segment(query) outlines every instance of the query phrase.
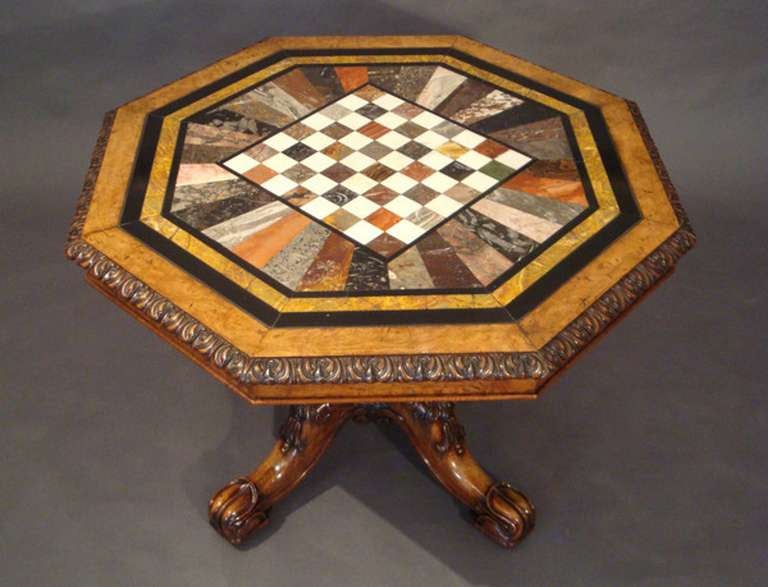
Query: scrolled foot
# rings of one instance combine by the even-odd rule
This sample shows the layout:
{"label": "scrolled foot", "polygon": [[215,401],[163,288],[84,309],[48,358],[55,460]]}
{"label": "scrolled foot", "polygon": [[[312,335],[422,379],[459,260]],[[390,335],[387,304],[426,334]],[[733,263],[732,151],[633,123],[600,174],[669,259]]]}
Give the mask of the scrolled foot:
{"label": "scrolled foot", "polygon": [[257,529],[268,523],[268,514],[261,507],[258,488],[250,479],[243,477],[232,481],[214,495],[209,502],[209,522],[215,528],[217,532],[233,545],[239,545]]}
{"label": "scrolled foot", "polygon": [[526,537],[535,525],[535,509],[526,496],[505,483],[496,483],[489,488],[482,502],[475,513],[474,524],[486,536],[501,546],[509,549],[513,548]]}
{"label": "scrolled foot", "polygon": [[280,430],[280,438],[262,463],[248,475],[235,479],[215,494],[209,503],[209,521],[218,533],[234,545],[239,545],[258,529],[268,523],[268,513],[271,507],[291,491],[311,470],[330,443],[338,430],[352,414],[352,407],[322,404],[311,406],[295,405],[291,407],[288,418]]}
{"label": "scrolled foot", "polygon": [[408,435],[417,451],[432,473],[453,496],[468,506],[473,515],[475,526],[490,539],[505,548],[514,548],[535,526],[535,509],[524,495],[507,484],[496,481],[482,469],[466,447],[466,432],[454,413],[454,404],[446,402],[426,403],[393,404],[391,408],[401,416],[399,423]]}

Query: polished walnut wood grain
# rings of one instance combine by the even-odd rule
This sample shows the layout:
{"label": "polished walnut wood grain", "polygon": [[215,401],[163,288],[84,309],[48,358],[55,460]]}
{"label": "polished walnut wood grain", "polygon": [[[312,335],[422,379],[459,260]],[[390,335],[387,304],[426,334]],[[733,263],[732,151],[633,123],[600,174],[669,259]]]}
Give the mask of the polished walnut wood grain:
{"label": "polished walnut wood grain", "polygon": [[329,404],[292,406],[288,419],[281,429],[280,439],[264,462],[249,475],[235,479],[219,491],[209,502],[209,519],[214,528],[232,544],[239,545],[267,522],[269,508],[282,498],[304,478],[325,451],[342,425],[351,418],[360,421],[374,420],[394,423],[402,428],[431,472],[450,494],[468,506],[477,528],[496,543],[506,548],[513,548],[531,531],[535,523],[535,509],[524,495],[507,484],[494,480],[479,466],[466,447],[464,429],[456,417],[452,402],[336,405]]}
{"label": "polished walnut wood grain", "polygon": [[353,406],[322,404],[310,406],[292,406],[288,418],[281,428],[279,440],[265,460],[250,474],[232,481],[214,495],[209,503],[209,522],[230,543],[237,545],[268,522],[268,512],[272,505],[289,493],[307,474],[314,466],[325,451],[340,428],[352,414]]}

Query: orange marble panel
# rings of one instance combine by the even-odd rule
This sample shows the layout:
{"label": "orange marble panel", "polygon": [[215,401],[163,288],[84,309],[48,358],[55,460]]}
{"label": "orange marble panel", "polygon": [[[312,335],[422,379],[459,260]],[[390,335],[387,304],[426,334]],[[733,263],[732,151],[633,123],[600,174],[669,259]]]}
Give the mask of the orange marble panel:
{"label": "orange marble panel", "polygon": [[347,279],[355,245],[346,239],[333,232],[326,240],[322,248],[309,268],[304,275],[297,289],[301,291],[334,291],[343,290]]}
{"label": "orange marble panel", "polygon": [[233,252],[256,267],[263,267],[295,237],[308,226],[311,220],[298,212],[293,212],[244,240],[233,248]]}
{"label": "orange marble panel", "polygon": [[334,68],[337,76],[343,88],[347,93],[368,82],[368,69],[364,66],[354,66],[346,67],[343,66]]}
{"label": "orange marble panel", "polygon": [[291,96],[311,110],[320,107],[327,103],[326,99],[309,80],[300,69],[295,69],[273,80],[273,83],[282,89]]}
{"label": "orange marble panel", "polygon": [[556,160],[554,161],[537,161],[504,183],[502,187],[534,195],[552,198],[564,202],[576,204],[587,207],[588,203],[583,186],[573,162],[569,160]]}
{"label": "orange marble panel", "polygon": [[401,220],[401,218],[395,214],[384,208],[381,208],[366,218],[367,221],[381,229],[386,230]]}

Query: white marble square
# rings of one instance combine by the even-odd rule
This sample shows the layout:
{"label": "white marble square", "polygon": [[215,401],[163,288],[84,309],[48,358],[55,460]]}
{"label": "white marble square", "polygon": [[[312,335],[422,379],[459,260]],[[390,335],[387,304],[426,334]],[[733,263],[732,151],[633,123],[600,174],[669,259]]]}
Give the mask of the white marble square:
{"label": "white marble square", "polygon": [[421,204],[405,196],[400,195],[384,205],[384,208],[403,218],[422,208]]}
{"label": "white marble square", "polygon": [[353,149],[358,150],[363,148],[368,144],[372,142],[371,138],[361,133],[355,131],[355,132],[350,133],[340,139],[339,142]]}
{"label": "white marble square", "polygon": [[345,180],[341,185],[358,194],[363,194],[375,186],[378,183],[366,176],[360,173],[357,173]]}
{"label": "white marble square", "polygon": [[359,218],[365,218],[380,208],[381,206],[363,196],[358,196],[345,205],[343,209]]}
{"label": "white marble square", "polygon": [[392,152],[380,159],[379,162],[395,171],[399,171],[412,163],[413,159],[397,151],[392,151]]}
{"label": "white marble square", "polygon": [[492,159],[474,150],[469,150],[459,157],[457,161],[474,170],[478,170],[491,161]]}
{"label": "white marble square", "polygon": [[235,172],[241,174],[245,173],[258,165],[257,161],[244,153],[242,153],[225,162],[225,166]]}
{"label": "white marble square", "polygon": [[478,171],[476,171],[462,180],[462,183],[482,193],[498,183],[498,180]]}
{"label": "white marble square", "polygon": [[387,112],[387,113],[375,119],[374,121],[379,124],[385,127],[391,129],[395,129],[403,124],[408,121],[400,116],[391,112]]}
{"label": "white marble square", "polygon": [[402,146],[411,141],[409,138],[395,131],[390,131],[377,139],[378,142],[392,149],[397,149]]}
{"label": "white marble square", "polygon": [[377,237],[382,234],[383,231],[374,225],[364,220],[361,220],[343,232],[344,234],[353,239],[363,244],[366,244]]}
{"label": "white marble square", "polygon": [[292,146],[298,142],[296,139],[282,132],[281,132],[265,140],[263,143],[264,144],[279,152],[284,150]]}
{"label": "white marble square", "polygon": [[277,196],[282,196],[299,185],[295,182],[282,175],[278,174],[266,181],[262,186],[264,188]]}
{"label": "white marble square", "polygon": [[418,160],[419,162],[428,167],[435,170],[440,170],[452,162],[452,159],[436,151],[428,153]]}
{"label": "white marble square", "polygon": [[315,130],[320,130],[332,124],[335,121],[331,118],[319,112],[306,118],[301,121],[304,125]]}
{"label": "white marble square", "polygon": [[473,148],[486,140],[484,137],[472,131],[468,130],[465,130],[460,133],[454,136],[452,140],[457,143],[461,145],[469,148]]}
{"label": "white marble square", "polygon": [[317,152],[301,161],[302,164],[319,173],[336,163],[335,160],[322,153]]}
{"label": "white marble square", "polygon": [[334,143],[334,139],[325,134],[321,132],[316,132],[304,138],[301,142],[306,145],[317,151],[319,151]]}
{"label": "white marble square", "polygon": [[373,103],[378,106],[387,110],[391,110],[404,103],[404,101],[390,94],[386,93],[372,101]]}
{"label": "white marble square", "polygon": [[443,194],[441,194],[426,204],[425,207],[435,212],[444,218],[446,218],[461,209],[464,205]]}
{"label": "white marble square", "polygon": [[403,242],[407,244],[412,242],[421,236],[426,231],[423,228],[406,219],[403,219],[388,229],[387,233]]}
{"label": "white marble square", "polygon": [[397,193],[402,194],[406,192],[419,183],[410,177],[399,172],[397,172],[380,183],[386,187]]}
{"label": "white marble square", "polygon": [[360,152],[356,151],[341,160],[340,163],[356,171],[361,171],[377,162],[372,158]]}
{"label": "white marble square", "polygon": [[416,137],[414,140],[430,148],[435,149],[449,141],[445,137],[433,131],[429,130],[428,131]]}
{"label": "white marble square", "polygon": [[354,94],[350,94],[335,103],[346,108],[353,111],[358,109],[368,103],[368,101],[363,99],[358,96]]}
{"label": "white marble square", "polygon": [[367,117],[354,112],[340,119],[338,122],[344,126],[353,130],[356,130],[371,122]]}
{"label": "white marble square", "polygon": [[445,121],[446,119],[426,111],[425,111],[410,119],[415,123],[427,129],[430,129]]}
{"label": "white marble square", "polygon": [[302,182],[302,186],[311,192],[317,195],[322,195],[338,185],[336,182],[321,174],[316,174]]}
{"label": "white marble square", "polygon": [[458,181],[440,172],[436,172],[422,181],[423,184],[439,193],[443,193],[458,183]]}
{"label": "white marble square", "polygon": [[339,209],[339,206],[324,198],[318,197],[309,202],[301,207],[301,210],[315,218],[322,219],[326,217]]}
{"label": "white marble square", "polygon": [[516,151],[508,150],[496,157],[495,160],[513,169],[518,169],[528,163],[531,159],[525,155]]}
{"label": "white marble square", "polygon": [[278,153],[262,163],[279,174],[295,165],[296,161],[282,153]]}

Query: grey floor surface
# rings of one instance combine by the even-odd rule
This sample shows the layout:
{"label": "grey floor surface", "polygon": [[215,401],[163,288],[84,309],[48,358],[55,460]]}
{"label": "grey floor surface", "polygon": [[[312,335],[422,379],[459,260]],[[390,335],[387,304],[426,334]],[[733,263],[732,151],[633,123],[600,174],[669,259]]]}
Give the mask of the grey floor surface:
{"label": "grey floor surface", "polygon": [[[1,315],[0,395],[0,583],[4,585],[286,585],[574,585],[765,586],[768,575],[768,415],[765,380],[768,342],[766,160],[768,83],[765,3],[680,1],[601,2],[339,1],[232,2],[37,0],[0,7],[0,135]],[[232,549],[205,524],[208,495],[235,474],[247,471],[268,449],[282,410],[248,407],[170,347],[84,285],[81,272],[62,257],[66,229],[104,111],[270,34],[463,33],[639,102],[701,240],[671,278],[534,403],[467,404],[460,408],[474,452],[491,471],[528,491],[540,510],[540,525],[520,549],[510,553],[494,547],[467,525],[455,503],[428,477],[398,433],[374,426],[348,426],[308,482],[274,510],[272,526],[246,550]]]}

